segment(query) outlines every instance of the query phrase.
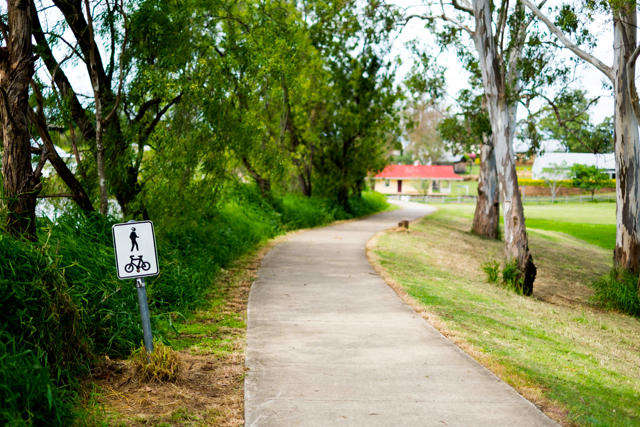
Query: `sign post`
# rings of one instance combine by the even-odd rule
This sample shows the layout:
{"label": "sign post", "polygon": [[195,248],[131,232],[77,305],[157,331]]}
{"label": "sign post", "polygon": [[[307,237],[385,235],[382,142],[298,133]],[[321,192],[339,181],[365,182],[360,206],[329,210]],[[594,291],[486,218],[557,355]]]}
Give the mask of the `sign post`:
{"label": "sign post", "polygon": [[135,278],[142,324],[145,348],[148,354],[153,352],[153,340],[144,277],[151,276],[159,274],[159,269],[154,229],[152,221],[130,221],[126,223],[115,224],[112,228],[118,278],[123,279]]}

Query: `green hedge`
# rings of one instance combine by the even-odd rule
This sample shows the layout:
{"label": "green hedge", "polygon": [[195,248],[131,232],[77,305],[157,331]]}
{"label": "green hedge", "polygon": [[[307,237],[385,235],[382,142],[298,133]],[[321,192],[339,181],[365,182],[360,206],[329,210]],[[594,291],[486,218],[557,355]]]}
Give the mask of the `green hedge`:
{"label": "green hedge", "polygon": [[[524,179],[519,178],[518,181],[519,186],[536,187],[547,187],[548,185],[544,180]],[[556,184],[560,187],[570,188],[574,187],[572,180],[561,180]],[[609,180],[605,188],[616,188],[616,180]]]}

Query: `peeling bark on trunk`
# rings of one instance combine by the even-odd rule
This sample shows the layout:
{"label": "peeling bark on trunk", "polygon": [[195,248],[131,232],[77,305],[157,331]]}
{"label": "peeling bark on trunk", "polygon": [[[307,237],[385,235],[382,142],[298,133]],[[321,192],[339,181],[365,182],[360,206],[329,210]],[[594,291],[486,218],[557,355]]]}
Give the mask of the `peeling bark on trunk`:
{"label": "peeling bark on trunk", "polygon": [[496,158],[498,180],[503,203],[505,254],[508,261],[515,261],[521,274],[522,288],[524,295],[531,295],[536,274],[536,268],[529,250],[522,202],[519,191],[512,145],[515,109],[508,101],[505,77],[502,72],[492,27],[491,2],[487,0],[474,0],[473,9],[476,26],[473,38],[477,51],[491,124]]}
{"label": "peeling bark on trunk", "polygon": [[480,175],[478,187],[478,197],[473,222],[473,232],[492,239],[499,239],[499,190],[494,151],[493,146],[486,144],[482,144],[481,151]]}
{"label": "peeling bark on trunk", "polygon": [[29,95],[28,86],[34,72],[31,37],[30,1],[20,0],[9,0],[7,5],[8,11],[8,25],[9,33],[6,47],[0,48],[0,86],[1,92],[0,109],[2,117],[2,131],[3,147],[2,168],[4,183],[3,203],[7,211],[8,230],[14,235],[23,236],[32,241],[37,240],[35,218],[36,197],[42,185],[34,174],[31,162],[31,147],[28,126]]}
{"label": "peeling bark on trunk", "polygon": [[[617,221],[616,246],[614,253],[614,266],[636,273],[640,272],[640,172],[639,168],[640,162],[638,123],[628,88],[629,84],[626,65],[633,51],[637,41],[636,28],[637,15],[635,11],[624,15],[627,28],[623,28],[622,19],[614,19],[614,79],[615,113],[614,124],[616,168]],[[632,71],[635,75],[635,66]]]}

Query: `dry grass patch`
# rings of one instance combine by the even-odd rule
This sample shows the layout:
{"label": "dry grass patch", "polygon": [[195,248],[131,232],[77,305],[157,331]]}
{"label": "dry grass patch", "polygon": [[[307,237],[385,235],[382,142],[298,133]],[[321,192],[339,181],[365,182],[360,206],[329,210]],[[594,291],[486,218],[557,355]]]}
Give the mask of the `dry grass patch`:
{"label": "dry grass patch", "polygon": [[271,248],[295,232],[269,241],[254,253],[236,262],[233,268],[223,271],[212,291],[203,302],[202,307],[188,315],[185,321],[174,315],[172,325],[179,331],[177,336],[168,325],[161,326],[171,346],[157,344],[153,355],[155,363],[148,365],[142,363],[147,354],[143,349],[137,350],[130,360],[112,361],[107,359],[94,370],[93,379],[86,388],[95,390],[93,397],[95,424],[118,426],[139,426],[146,425],[171,426],[192,425],[205,426],[236,427],[244,425],[244,392],[246,327],[247,303],[250,289],[262,259]]}
{"label": "dry grass patch", "polygon": [[409,230],[395,229],[378,235],[368,243],[368,255],[375,268],[405,301],[450,339],[563,425],[640,425],[640,409],[636,403],[640,395],[640,323],[636,318],[594,309],[588,301],[591,291],[586,284],[606,273],[611,266],[610,252],[558,233],[531,233],[530,246],[538,269],[533,298],[522,297],[486,282],[480,266],[485,261],[502,259],[503,243],[484,239],[469,233],[471,221],[445,209],[413,224]]}

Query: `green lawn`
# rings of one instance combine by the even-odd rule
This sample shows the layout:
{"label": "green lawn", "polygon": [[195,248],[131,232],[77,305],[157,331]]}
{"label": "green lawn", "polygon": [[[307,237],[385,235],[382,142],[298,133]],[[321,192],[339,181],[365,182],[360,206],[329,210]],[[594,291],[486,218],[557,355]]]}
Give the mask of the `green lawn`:
{"label": "green lawn", "polygon": [[614,250],[616,241],[616,226],[608,224],[600,224],[578,223],[545,220],[539,219],[526,219],[527,230],[544,230],[561,232],[572,236],[582,240],[588,243],[596,245],[605,249]]}
{"label": "green lawn", "polygon": [[463,186],[469,185],[469,193],[468,195],[473,196],[477,196],[477,192],[478,182],[476,181],[461,181],[463,182],[455,181],[451,181],[451,196],[463,195],[467,195],[466,188],[458,187]]}
{"label": "green lawn", "polygon": [[[640,322],[635,318],[592,308],[587,300],[591,292],[585,285],[607,273],[611,267],[611,252],[592,245],[587,245],[555,231],[531,232],[530,245],[538,271],[533,297],[521,297],[498,286],[486,283],[480,267],[483,262],[503,259],[503,242],[484,239],[470,233],[472,209],[453,205],[441,207],[440,211],[421,220],[406,231],[390,231],[378,239],[372,251],[375,262],[420,305],[424,308],[433,324],[464,349],[530,400],[543,407],[548,414],[565,425],[598,426],[640,426]],[[590,214],[584,213],[577,218],[583,221]],[[596,207],[592,213],[605,215]],[[559,217],[566,218],[565,213],[557,211]]]}
{"label": "green lawn", "polygon": [[[526,223],[528,230],[541,230],[561,232],[611,251],[615,247],[616,225],[616,205],[612,203],[599,203],[565,204],[560,203],[552,205],[525,205],[525,211]],[[468,204],[453,205],[446,205],[446,210],[466,218],[472,218],[476,205]]]}

